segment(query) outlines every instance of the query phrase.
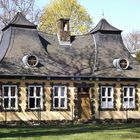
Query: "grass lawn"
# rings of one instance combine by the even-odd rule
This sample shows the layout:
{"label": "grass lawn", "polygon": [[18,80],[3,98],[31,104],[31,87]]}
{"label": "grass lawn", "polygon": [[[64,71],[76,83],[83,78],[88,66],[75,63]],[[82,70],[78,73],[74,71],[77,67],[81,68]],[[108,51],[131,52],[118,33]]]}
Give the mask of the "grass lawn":
{"label": "grass lawn", "polygon": [[74,125],[56,126],[52,126],[42,127],[38,126],[34,127],[16,127],[0,128],[0,140],[45,140],[140,140],[140,124],[122,124],[112,125],[92,124],[77,124],[79,125]]}

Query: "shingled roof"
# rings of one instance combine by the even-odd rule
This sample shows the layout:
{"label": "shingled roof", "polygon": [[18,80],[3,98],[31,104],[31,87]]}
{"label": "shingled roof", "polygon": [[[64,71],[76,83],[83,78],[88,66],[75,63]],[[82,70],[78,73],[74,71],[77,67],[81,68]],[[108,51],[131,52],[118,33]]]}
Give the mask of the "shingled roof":
{"label": "shingled roof", "polygon": [[[46,76],[67,77],[83,76],[86,77],[104,77],[109,78],[116,77],[137,78],[140,74],[139,67],[136,61],[132,58],[130,54],[125,47],[122,40],[121,34],[121,30],[116,29],[112,26],[107,25],[103,25],[99,28],[95,27],[89,34],[78,36],[71,36],[71,45],[60,45],[58,39],[57,35],[52,35],[37,31],[36,26],[29,21],[19,12],[12,21],[4,28],[2,38],[0,45],[0,77],[5,75],[10,76],[33,76],[37,77],[41,76],[46,77]],[[117,58],[127,58],[130,62],[130,68],[126,70],[119,71],[113,66],[112,61]],[[36,67],[32,68],[26,68],[23,63],[22,58],[26,55],[34,55],[38,57],[40,63]],[[109,32],[97,32],[100,30],[104,30]],[[117,31],[117,34],[109,31]],[[103,24],[107,24],[106,20]]]}
{"label": "shingled roof", "polygon": [[100,32],[110,32],[119,33],[123,31],[121,30],[120,30],[114,27],[105,20],[107,19],[102,18],[94,29],[91,30],[90,33],[95,33],[99,31]]}
{"label": "shingled roof", "polygon": [[38,27],[25,18],[25,16],[20,12],[18,12],[15,16],[9,23],[9,24],[2,29],[2,31],[3,31],[9,27],[9,26],[22,27],[30,28],[34,28]]}

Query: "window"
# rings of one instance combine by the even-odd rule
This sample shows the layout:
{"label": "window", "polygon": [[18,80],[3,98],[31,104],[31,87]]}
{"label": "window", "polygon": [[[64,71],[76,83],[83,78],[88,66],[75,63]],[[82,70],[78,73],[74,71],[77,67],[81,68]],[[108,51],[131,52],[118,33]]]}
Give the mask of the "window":
{"label": "window", "polygon": [[28,65],[30,66],[34,66],[33,67],[37,65],[38,64],[38,60],[36,56],[32,55],[31,55],[27,57],[29,58],[28,59],[27,62],[28,60]]}
{"label": "window", "polygon": [[14,110],[18,109],[18,99],[17,86],[15,85],[3,85],[2,88],[3,103],[3,108],[6,110]]}
{"label": "window", "polygon": [[101,108],[105,109],[103,108],[108,109],[112,108],[115,106],[113,105],[114,97],[113,99],[114,90],[112,86],[102,86],[101,89]]}
{"label": "window", "polygon": [[89,88],[78,88],[78,93],[84,92],[85,93],[89,93]]}
{"label": "window", "polygon": [[25,55],[22,59],[22,61],[26,68],[27,67],[32,67],[32,68],[37,66],[39,62],[38,57],[34,55]]}
{"label": "window", "polygon": [[65,86],[54,86],[53,89],[53,108],[56,109],[67,109],[67,87]]}
{"label": "window", "polygon": [[28,108],[34,110],[43,109],[43,87],[41,86],[34,86],[30,85],[29,87],[28,85]]}
{"label": "window", "polygon": [[124,86],[123,89],[123,108],[127,108],[125,109],[131,108],[129,109],[135,108],[135,87],[133,86]]}

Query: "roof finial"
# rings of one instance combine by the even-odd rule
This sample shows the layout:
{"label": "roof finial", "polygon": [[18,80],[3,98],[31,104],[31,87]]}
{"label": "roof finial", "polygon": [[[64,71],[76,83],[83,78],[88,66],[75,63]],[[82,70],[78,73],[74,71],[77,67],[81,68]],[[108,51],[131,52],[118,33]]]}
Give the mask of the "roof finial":
{"label": "roof finial", "polygon": [[104,18],[104,11],[102,11],[102,18]]}

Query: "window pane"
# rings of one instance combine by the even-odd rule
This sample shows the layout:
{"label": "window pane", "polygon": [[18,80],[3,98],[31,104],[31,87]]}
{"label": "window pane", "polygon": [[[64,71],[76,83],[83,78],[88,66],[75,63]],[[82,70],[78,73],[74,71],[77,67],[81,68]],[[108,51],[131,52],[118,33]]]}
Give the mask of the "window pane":
{"label": "window pane", "polygon": [[54,96],[58,96],[58,87],[54,87]]}
{"label": "window pane", "polygon": [[35,99],[34,98],[30,98],[29,101],[29,108],[35,108]]}
{"label": "window pane", "polygon": [[30,87],[30,96],[33,96],[34,94],[34,87]]}
{"label": "window pane", "polygon": [[105,102],[106,100],[106,98],[102,98],[102,102]]}
{"label": "window pane", "polygon": [[61,107],[65,107],[65,98],[61,98]]}
{"label": "window pane", "polygon": [[134,102],[133,101],[129,103],[129,108],[135,108]]}
{"label": "window pane", "polygon": [[36,99],[36,106],[37,108],[41,108],[41,104],[39,103],[41,103],[41,99]]}
{"label": "window pane", "polygon": [[111,88],[108,88],[108,96],[111,96]]}
{"label": "window pane", "polygon": [[127,88],[124,88],[124,96],[127,96]]}
{"label": "window pane", "polygon": [[58,98],[55,98],[54,101],[54,107],[58,107],[59,106],[59,102]]}
{"label": "window pane", "polygon": [[40,87],[36,87],[36,96],[40,96],[41,88]]}
{"label": "window pane", "polygon": [[113,103],[112,102],[108,102],[108,108],[113,108]]}
{"label": "window pane", "polygon": [[132,102],[133,100],[133,98],[130,98],[129,101]]}
{"label": "window pane", "polygon": [[16,87],[11,87],[11,96],[15,96],[16,89],[14,88]]}
{"label": "window pane", "polygon": [[4,108],[8,108],[9,99],[7,98],[5,98],[4,101]]}
{"label": "window pane", "polygon": [[9,88],[8,87],[4,87],[4,96],[8,96],[8,90]]}
{"label": "window pane", "polygon": [[111,102],[112,100],[112,98],[108,98],[108,102]]}
{"label": "window pane", "polygon": [[105,96],[105,92],[106,88],[102,88],[102,96]]}
{"label": "window pane", "polygon": [[78,93],[81,92],[82,92],[82,88],[78,88],[77,91],[78,89]]}
{"label": "window pane", "polygon": [[128,98],[124,98],[124,102],[127,102],[128,100]]}
{"label": "window pane", "polygon": [[13,99],[15,98],[11,99],[11,107],[15,107],[15,99]]}
{"label": "window pane", "polygon": [[65,92],[65,87],[61,87],[61,96],[64,96]]}
{"label": "window pane", "polygon": [[89,88],[83,88],[83,92],[87,92],[88,93],[89,92]]}
{"label": "window pane", "polygon": [[130,96],[133,96],[133,88],[130,88]]}
{"label": "window pane", "polygon": [[102,102],[101,106],[102,108],[106,108],[106,102]]}

